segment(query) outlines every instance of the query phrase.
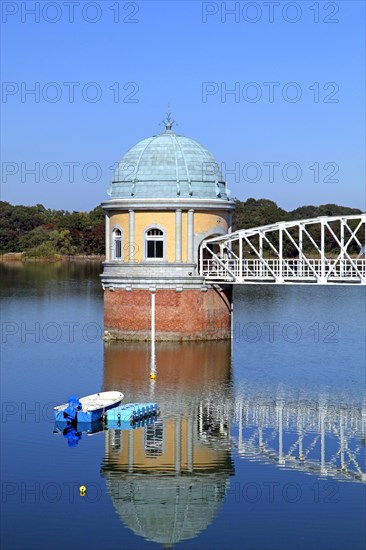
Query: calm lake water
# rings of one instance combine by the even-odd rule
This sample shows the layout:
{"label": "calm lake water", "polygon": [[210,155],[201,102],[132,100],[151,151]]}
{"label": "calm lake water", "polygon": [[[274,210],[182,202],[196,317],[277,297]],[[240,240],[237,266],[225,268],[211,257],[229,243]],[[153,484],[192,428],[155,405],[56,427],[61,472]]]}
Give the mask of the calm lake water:
{"label": "calm lake water", "polygon": [[[101,339],[103,328],[103,296],[99,281],[99,264],[1,264],[2,356],[1,375],[1,464],[2,504],[1,549],[101,549],[187,548],[269,550],[353,550],[365,548],[365,434],[366,414],[365,391],[365,288],[356,287],[247,286],[235,289],[233,342],[174,344],[157,345],[157,381],[149,380],[149,349],[147,344],[104,343]],[[55,425],[51,408],[73,394],[81,396],[102,390],[121,389],[127,402],[156,400],[162,413],[156,422],[133,430],[108,430],[82,434],[73,447]],[[81,484],[88,488],[84,498],[78,493]]]}

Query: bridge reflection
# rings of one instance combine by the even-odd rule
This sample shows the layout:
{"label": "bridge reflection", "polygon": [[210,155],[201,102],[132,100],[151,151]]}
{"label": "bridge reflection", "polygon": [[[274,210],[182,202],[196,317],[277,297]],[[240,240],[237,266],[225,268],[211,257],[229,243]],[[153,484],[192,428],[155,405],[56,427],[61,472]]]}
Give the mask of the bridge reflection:
{"label": "bridge reflection", "polygon": [[266,398],[259,395],[248,395],[237,400],[235,407],[235,420],[237,431],[233,443],[240,456],[247,459],[274,463],[283,468],[296,469],[319,476],[330,476],[341,481],[359,481],[366,482],[365,461],[366,404],[350,405],[333,403],[321,394],[318,399],[295,399],[282,391],[276,399]]}
{"label": "bridge reflection", "polygon": [[252,387],[248,384],[233,391],[230,342],[188,343],[158,343],[156,351],[157,378],[154,383],[149,378],[150,366],[145,344],[113,343],[105,344],[104,390],[115,389],[123,391],[126,402],[153,400],[160,404],[161,414],[156,423],[135,430],[123,431],[107,430],[102,471],[116,511],[125,525],[138,535],[167,547],[196,536],[210,525],[223,502],[229,485],[230,476],[234,475],[233,454],[246,460],[273,464],[283,469],[294,469],[319,477],[329,477],[341,481],[365,482],[365,446],[366,404],[338,402],[335,395],[297,395],[295,389]]}

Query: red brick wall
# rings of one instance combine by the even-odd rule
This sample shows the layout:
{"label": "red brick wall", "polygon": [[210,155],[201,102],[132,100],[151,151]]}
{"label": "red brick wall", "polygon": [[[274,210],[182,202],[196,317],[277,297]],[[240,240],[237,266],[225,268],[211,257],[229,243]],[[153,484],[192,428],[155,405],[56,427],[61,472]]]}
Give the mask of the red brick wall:
{"label": "red brick wall", "polygon": [[[155,315],[156,340],[212,340],[230,338],[231,326],[231,289],[223,291],[210,289],[206,293],[199,290],[184,290],[180,292],[173,290],[157,290],[155,294],[156,298]],[[105,289],[104,296],[104,315],[105,331],[109,332],[112,338],[123,340],[145,340],[149,338],[151,323],[151,292],[147,290],[134,290],[130,291],[120,290],[110,291]]]}

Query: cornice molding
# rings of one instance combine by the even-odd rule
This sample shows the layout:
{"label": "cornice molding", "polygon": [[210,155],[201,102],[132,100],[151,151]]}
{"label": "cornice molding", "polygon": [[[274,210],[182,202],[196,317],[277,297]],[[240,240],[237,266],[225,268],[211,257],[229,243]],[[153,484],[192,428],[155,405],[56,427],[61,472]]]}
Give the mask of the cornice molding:
{"label": "cornice molding", "polygon": [[103,201],[101,204],[104,210],[109,211],[118,210],[129,211],[127,210],[142,211],[157,211],[165,210],[174,211],[178,209],[183,210],[223,210],[232,211],[235,207],[234,201],[215,199],[112,199],[107,201]]}

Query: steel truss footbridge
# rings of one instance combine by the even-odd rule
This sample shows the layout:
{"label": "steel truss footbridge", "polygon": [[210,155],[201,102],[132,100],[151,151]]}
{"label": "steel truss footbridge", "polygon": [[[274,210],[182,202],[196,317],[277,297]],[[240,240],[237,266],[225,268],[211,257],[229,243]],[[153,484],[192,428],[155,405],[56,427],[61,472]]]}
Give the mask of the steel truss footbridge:
{"label": "steel truss footbridge", "polygon": [[366,238],[366,213],[357,215],[322,217],[292,221],[285,221],[259,227],[239,230],[233,233],[204,240],[200,249],[200,274],[209,283],[252,284],[270,283],[275,284],[318,283],[323,284],[366,284],[365,242]]}
{"label": "steel truss footbridge", "polygon": [[[200,402],[198,412],[199,424],[198,435],[201,443],[212,441],[213,444],[236,450],[240,457],[249,461],[257,461],[267,464],[272,464],[282,468],[299,470],[305,473],[323,477],[332,477],[340,481],[349,481],[366,483],[365,456],[366,401],[355,403],[339,402],[329,400],[326,395],[303,396],[278,392],[259,391],[258,394],[247,388],[239,388],[239,395],[232,401],[225,396],[217,396],[217,400],[204,400]],[[223,436],[226,426],[231,433],[230,447],[226,447],[228,442]],[[201,426],[206,426],[206,431],[202,431]],[[222,437],[218,442],[217,433]]]}

